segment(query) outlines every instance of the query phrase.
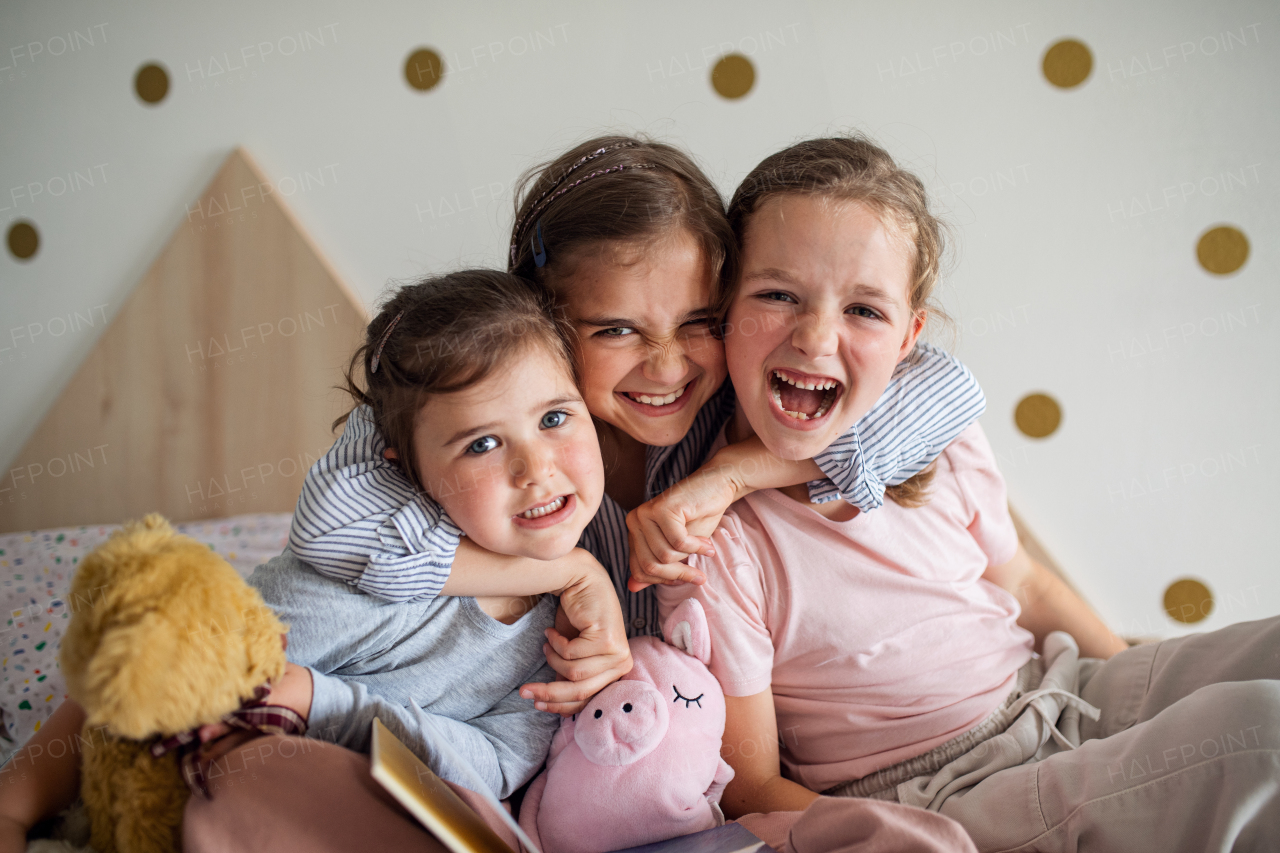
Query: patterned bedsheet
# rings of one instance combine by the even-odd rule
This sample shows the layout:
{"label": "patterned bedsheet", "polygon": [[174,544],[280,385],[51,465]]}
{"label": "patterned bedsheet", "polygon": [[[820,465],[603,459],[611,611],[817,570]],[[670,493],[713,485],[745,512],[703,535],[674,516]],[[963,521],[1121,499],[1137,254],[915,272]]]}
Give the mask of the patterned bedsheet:
{"label": "patterned bedsheet", "polygon": [[[0,761],[4,761],[36,731],[65,697],[65,687],[56,655],[69,613],[65,598],[77,562],[106,539],[119,525],[102,525],[0,535]],[[279,554],[287,542],[291,513],[249,515],[174,525],[178,531],[207,544],[247,578],[256,566]]]}

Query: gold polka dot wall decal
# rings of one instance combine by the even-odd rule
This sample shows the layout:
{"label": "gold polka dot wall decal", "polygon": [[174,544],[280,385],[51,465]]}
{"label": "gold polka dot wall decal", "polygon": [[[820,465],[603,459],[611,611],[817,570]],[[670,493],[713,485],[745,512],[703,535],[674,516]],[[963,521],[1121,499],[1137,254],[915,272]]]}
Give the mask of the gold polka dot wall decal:
{"label": "gold polka dot wall decal", "polygon": [[1241,268],[1247,260],[1249,252],[1249,242],[1243,232],[1232,226],[1224,225],[1212,228],[1201,236],[1197,245],[1197,257],[1200,264],[1206,271],[1218,275],[1225,275],[1235,272]]}
{"label": "gold polka dot wall decal", "polygon": [[141,67],[135,75],[134,84],[135,91],[140,99],[149,104],[157,104],[165,98],[169,90],[169,77],[167,72],[160,64],[150,63]]}
{"label": "gold polka dot wall decal", "polygon": [[1175,581],[1164,592],[1163,602],[1166,613],[1174,620],[1186,624],[1196,623],[1206,618],[1212,613],[1214,606],[1213,595],[1204,583],[1189,577]]}
{"label": "gold polka dot wall decal", "polygon": [[1050,46],[1043,58],[1042,67],[1045,78],[1053,85],[1063,89],[1077,87],[1088,78],[1092,70],[1093,60],[1091,52],[1086,45],[1076,39],[1064,39]]}
{"label": "gold polka dot wall decal", "polygon": [[20,220],[12,224],[8,230],[7,237],[7,243],[10,253],[19,260],[28,260],[35,255],[39,247],[39,236],[34,226],[29,222]]}
{"label": "gold polka dot wall decal", "polygon": [[412,88],[421,91],[427,91],[437,86],[442,79],[444,72],[444,62],[437,52],[428,48],[420,48],[412,53],[406,61],[404,71],[406,80]]}
{"label": "gold polka dot wall decal", "polygon": [[1019,430],[1029,437],[1040,438],[1049,436],[1058,429],[1062,416],[1059,404],[1050,396],[1040,393],[1034,393],[1024,397],[1018,404],[1015,411],[1015,422]]}
{"label": "gold polka dot wall decal", "polygon": [[754,86],[755,72],[753,65],[747,57],[737,53],[724,56],[715,65],[712,71],[711,80],[713,87],[718,94],[727,99],[738,99],[749,93]]}

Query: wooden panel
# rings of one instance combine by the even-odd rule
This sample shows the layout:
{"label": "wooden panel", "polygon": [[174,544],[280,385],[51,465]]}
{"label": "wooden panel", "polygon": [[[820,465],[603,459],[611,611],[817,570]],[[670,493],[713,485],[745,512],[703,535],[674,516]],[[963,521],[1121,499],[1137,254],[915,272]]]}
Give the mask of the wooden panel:
{"label": "wooden panel", "polygon": [[365,310],[339,280],[244,151],[234,151],[197,202],[193,202],[165,248],[80,367],[12,465],[0,492],[0,531],[115,522],[157,510],[176,522],[250,512],[293,511],[305,469],[334,441],[329,424],[348,407],[348,398],[334,388],[368,321]]}

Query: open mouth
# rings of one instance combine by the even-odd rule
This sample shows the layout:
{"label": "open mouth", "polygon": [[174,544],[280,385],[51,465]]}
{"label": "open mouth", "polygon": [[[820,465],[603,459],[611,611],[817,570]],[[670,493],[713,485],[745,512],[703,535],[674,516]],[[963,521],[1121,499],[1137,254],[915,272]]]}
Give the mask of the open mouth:
{"label": "open mouth", "polygon": [[521,518],[532,519],[541,517],[557,511],[563,507],[566,501],[566,496],[560,496],[547,503],[529,510],[520,514]]}
{"label": "open mouth", "polygon": [[841,383],[831,378],[810,376],[777,370],[772,370],[770,378],[771,396],[783,413],[791,418],[802,421],[819,419],[828,413],[843,391]]}
{"label": "open mouth", "polygon": [[521,528],[534,530],[554,526],[573,516],[576,506],[575,496],[571,493],[558,496],[513,516],[514,523]]}
{"label": "open mouth", "polygon": [[658,407],[669,405],[673,403],[683,395],[689,386],[687,382],[685,385],[665,395],[650,395],[633,392],[623,392],[626,397],[633,401],[647,406]]}

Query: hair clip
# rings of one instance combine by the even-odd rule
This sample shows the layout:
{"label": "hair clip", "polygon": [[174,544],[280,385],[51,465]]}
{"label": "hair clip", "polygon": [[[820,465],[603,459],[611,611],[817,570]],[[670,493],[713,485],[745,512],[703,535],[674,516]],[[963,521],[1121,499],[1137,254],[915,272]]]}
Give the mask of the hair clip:
{"label": "hair clip", "polygon": [[395,316],[384,331],[376,347],[371,360],[370,369],[371,374],[376,373],[379,365],[382,352],[392,332],[405,313],[403,310]]}
{"label": "hair clip", "polygon": [[533,257],[536,267],[540,268],[544,267],[547,261],[547,256],[544,237],[542,231],[542,221],[539,219],[536,226],[534,238],[531,245],[533,253]]}
{"label": "hair clip", "polygon": [[[517,249],[528,222],[541,213],[551,202],[569,188],[559,189],[569,176],[587,163],[603,155],[619,149],[638,147],[638,143],[633,140],[624,141],[596,149],[581,157],[550,182],[548,186],[538,197],[527,204],[527,213],[519,220],[514,229],[510,250],[510,263],[513,269],[517,261]],[[650,164],[617,167],[592,173],[589,177],[630,168],[656,168]],[[577,186],[581,180],[570,186]],[[551,199],[547,197],[555,192]]]}

